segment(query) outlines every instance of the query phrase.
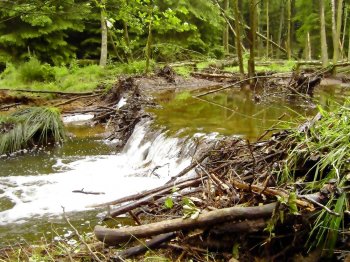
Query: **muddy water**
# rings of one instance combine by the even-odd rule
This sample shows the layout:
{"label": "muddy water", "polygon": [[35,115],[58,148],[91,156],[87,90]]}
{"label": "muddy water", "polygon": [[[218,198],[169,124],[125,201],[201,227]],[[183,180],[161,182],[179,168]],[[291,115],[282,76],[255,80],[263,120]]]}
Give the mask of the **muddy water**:
{"label": "muddy water", "polygon": [[[86,126],[69,125],[68,131],[75,135],[61,147],[47,151],[28,154],[10,159],[0,159],[0,244],[17,242],[22,239],[29,241],[44,237],[50,240],[58,236],[69,238],[70,230],[62,219],[62,208],[63,206],[74,224],[81,230],[90,231],[106,210],[95,210],[88,207],[92,204],[101,203],[163,184],[172,175],[176,174],[190,162],[189,148],[184,148],[184,140],[176,137],[182,135],[200,133],[208,134],[213,132],[225,135],[238,135],[253,140],[266,129],[278,123],[280,127],[301,115],[313,115],[317,110],[309,103],[272,97],[259,103],[254,102],[254,94],[237,90],[228,91],[203,97],[205,101],[191,98],[188,93],[163,95],[158,98],[164,108],[153,111],[157,116],[156,126],[164,126],[169,132],[155,131],[150,122],[143,122],[138,125],[123,151],[116,154],[113,145],[102,140],[101,136],[105,130],[101,127],[93,128]],[[349,93],[347,88],[327,86],[318,89],[315,95],[316,100],[324,107],[332,107],[336,101],[342,102]],[[72,190],[81,190],[104,193],[99,195],[89,195],[73,193]],[[283,115],[282,121],[277,120]]]}
{"label": "muddy water", "polygon": [[[232,89],[227,91],[208,95],[199,98],[194,98],[188,93],[168,93],[158,96],[158,100],[162,108],[151,111],[157,115],[155,123],[159,126],[165,126],[172,134],[189,135],[200,132],[206,133],[210,133],[214,132],[225,135],[237,135],[248,139],[253,140],[260,136],[264,131],[272,127],[275,129],[287,127],[291,123],[297,123],[300,118],[314,115],[317,110],[315,104],[298,99],[287,99],[279,94],[274,94],[270,95],[262,93],[256,93],[244,90],[236,89]],[[315,93],[315,99],[316,103],[326,108],[332,107],[337,103],[341,103],[350,92],[347,88],[342,88],[339,86],[320,86]]]}

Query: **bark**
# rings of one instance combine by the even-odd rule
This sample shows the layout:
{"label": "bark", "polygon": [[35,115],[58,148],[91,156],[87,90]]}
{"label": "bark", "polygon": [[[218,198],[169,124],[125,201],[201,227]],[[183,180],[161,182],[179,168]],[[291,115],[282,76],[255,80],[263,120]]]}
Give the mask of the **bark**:
{"label": "bark", "polygon": [[286,47],[287,51],[287,57],[289,61],[291,58],[291,0],[287,0],[287,43]]}
{"label": "bark", "polygon": [[278,34],[277,43],[280,47],[282,43],[282,33],[284,22],[284,16],[285,10],[284,1],[280,1],[280,18]]}
{"label": "bark", "polygon": [[106,66],[107,62],[108,46],[107,48],[108,38],[108,33],[107,29],[105,11],[103,10],[101,10],[101,47],[100,60],[99,65],[103,67]]}
{"label": "bark", "polygon": [[[350,61],[350,31],[349,29],[349,33],[347,34],[349,34],[348,43],[348,61]],[[350,27],[348,28],[350,29]]]}
{"label": "bark", "polygon": [[149,71],[152,47],[152,32],[153,16],[153,12],[154,11],[150,12],[150,21],[148,25],[148,34],[146,48],[146,67],[145,69],[146,75]]}
{"label": "bark", "polygon": [[197,219],[186,218],[186,219],[181,218],[170,220],[166,220],[159,222],[138,226],[115,229],[111,229],[100,226],[96,226],[94,230],[97,239],[109,245],[116,245],[120,243],[126,242],[134,238],[142,238],[182,230],[208,227],[231,221],[242,219],[255,219],[259,218],[270,217],[276,206],[276,202],[262,206],[246,207],[234,207],[221,209],[212,211],[199,215]]}
{"label": "bark", "polygon": [[123,20],[124,33],[124,37],[127,48],[128,46],[127,54],[128,60],[131,61],[133,60],[133,56],[132,51],[130,47],[130,41],[129,37],[128,24],[124,21]]}
{"label": "bark", "polygon": [[[228,54],[229,52],[229,25],[226,23],[225,22],[223,33],[223,45],[225,54]],[[224,0],[224,10],[225,12],[229,10],[229,0]]]}
{"label": "bark", "polygon": [[[270,31],[269,25],[270,27],[269,18],[269,0],[267,0],[266,3],[266,36],[268,40],[270,37],[270,33],[269,29]],[[267,40],[266,45],[266,56],[268,59],[269,55],[269,43]]]}
{"label": "bark", "polygon": [[321,43],[321,51],[322,63],[323,67],[327,67],[329,62],[328,61],[328,55],[327,38],[326,34],[325,15],[325,11],[324,0],[320,0],[320,25]]}
{"label": "bark", "polygon": [[[256,35],[257,23],[256,18],[257,13],[256,8],[257,8],[256,4],[256,0],[250,0],[249,5],[250,3],[249,7],[250,11],[249,10],[250,16],[250,27],[249,36],[250,52],[250,56],[248,62],[248,77],[250,78],[254,77],[255,73],[255,63]],[[251,87],[252,88],[255,81],[251,80],[253,81],[250,81]]]}
{"label": "bark", "polygon": [[343,32],[341,46],[342,58],[344,55],[344,51],[345,41],[346,31],[347,25],[348,11],[348,7],[346,4],[345,9],[343,24]]}
{"label": "bark", "polygon": [[332,8],[332,28],[333,48],[333,63],[336,64],[339,58],[339,51],[340,35],[342,20],[342,12],[343,0],[339,0],[337,6],[335,0],[331,0]]}
{"label": "bark", "polygon": [[310,34],[311,33],[307,32],[307,59],[310,60],[312,59],[312,52],[311,45]]}
{"label": "bark", "polygon": [[238,0],[234,0],[233,3],[233,7],[235,22],[236,39],[235,43],[238,60],[239,65],[239,69],[241,76],[242,80],[244,77],[244,71],[243,56],[241,46],[241,26],[239,20],[240,22],[240,17],[238,9]]}
{"label": "bark", "polygon": [[336,49],[337,53],[335,63],[339,60],[339,52],[341,45],[341,30],[342,24],[343,6],[343,0],[338,0],[337,15],[337,28],[336,26],[337,32],[337,47]]}

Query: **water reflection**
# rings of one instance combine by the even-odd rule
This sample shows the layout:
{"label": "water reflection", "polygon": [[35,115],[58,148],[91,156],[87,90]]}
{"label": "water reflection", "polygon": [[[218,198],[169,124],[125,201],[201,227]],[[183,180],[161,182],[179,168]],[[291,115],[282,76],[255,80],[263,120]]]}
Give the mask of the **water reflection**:
{"label": "water reflection", "polygon": [[[188,93],[168,93],[158,97],[158,100],[163,108],[152,110],[156,115],[156,124],[167,127],[172,134],[177,133],[182,130],[181,135],[193,134],[200,132],[206,133],[217,132],[224,135],[238,135],[253,140],[263,133],[267,129],[271,128],[272,126],[282,128],[286,126],[286,123],[295,122],[295,119],[304,116],[310,116],[315,114],[317,110],[313,104],[304,100],[287,98],[278,94],[267,96],[264,94],[256,94],[248,90],[232,89],[224,92],[216,93],[199,98],[194,98]],[[322,107],[330,109],[335,104],[334,100],[342,104],[348,91],[338,86],[323,86],[316,89],[315,99]],[[265,98],[258,104],[256,101],[256,95],[260,95]]]}

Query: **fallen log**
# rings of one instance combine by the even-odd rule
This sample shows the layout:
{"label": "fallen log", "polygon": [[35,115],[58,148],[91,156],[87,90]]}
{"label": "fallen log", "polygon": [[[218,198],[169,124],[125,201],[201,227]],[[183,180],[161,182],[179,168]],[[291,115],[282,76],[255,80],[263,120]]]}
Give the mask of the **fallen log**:
{"label": "fallen log", "polygon": [[15,103],[6,105],[0,107],[0,111],[3,110],[7,110],[13,107],[16,107],[22,104],[20,103]]}
{"label": "fallen log", "polygon": [[0,88],[0,91],[4,91],[19,92],[38,93],[48,94],[65,95],[91,95],[104,92],[103,90],[99,90],[88,92],[67,92],[61,91],[43,90],[39,90],[21,89],[1,88]]}
{"label": "fallen log", "polygon": [[167,220],[138,226],[115,229],[106,228],[102,226],[95,226],[94,232],[98,240],[110,245],[116,245],[130,240],[131,239],[147,237],[187,229],[203,228],[214,225],[240,219],[254,219],[267,217],[271,216],[276,206],[276,202],[265,205],[250,207],[233,207],[215,210],[199,215],[197,219],[180,218],[171,220]]}
{"label": "fallen log", "polygon": [[167,242],[176,236],[176,232],[172,232],[170,233],[162,234],[151,239],[152,240],[147,241],[144,243],[134,247],[132,247],[121,252],[117,254],[117,258],[113,261],[124,261],[123,259],[129,258],[130,257],[139,255],[144,253],[151,249],[155,248],[166,242]]}

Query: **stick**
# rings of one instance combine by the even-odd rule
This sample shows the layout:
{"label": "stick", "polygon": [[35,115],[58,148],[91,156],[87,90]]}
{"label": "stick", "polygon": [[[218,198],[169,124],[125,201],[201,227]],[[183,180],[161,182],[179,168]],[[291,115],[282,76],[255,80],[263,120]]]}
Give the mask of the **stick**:
{"label": "stick", "polygon": [[326,206],[313,199],[312,198],[305,195],[300,197],[304,198],[309,201],[312,202],[312,203],[317,205],[324,209],[325,211],[335,216],[338,216],[339,218],[340,214],[336,212],[331,210]]}
{"label": "stick", "polygon": [[[276,189],[268,187],[264,187],[257,185],[251,185],[237,180],[233,180],[233,184],[236,188],[241,189],[247,191],[251,191],[255,193],[268,195],[273,196],[288,197],[289,195],[281,190]],[[315,210],[314,209],[313,205],[306,201],[304,201],[300,199],[296,199],[295,202],[298,206],[306,208],[310,210],[311,211]]]}
{"label": "stick", "polygon": [[79,99],[82,99],[92,97],[98,96],[101,94],[89,94],[91,95],[87,95],[75,97],[65,101],[55,104],[52,106],[56,107],[68,104]]}
{"label": "stick", "polygon": [[87,207],[103,207],[111,205],[116,205],[121,204],[126,202],[138,200],[148,195],[162,191],[164,189],[171,189],[175,186],[178,187],[182,185],[182,183],[188,182],[194,180],[198,180],[198,178],[193,178],[183,181],[177,185],[171,184],[166,184],[157,188],[149,190],[146,190],[139,193],[121,198],[113,201],[107,202],[101,204],[91,205]]}
{"label": "stick", "polygon": [[111,229],[100,226],[99,225],[95,226],[94,232],[98,240],[110,245],[116,245],[127,241],[133,238],[139,238],[152,236],[186,229],[203,228],[222,223],[242,219],[253,219],[267,217],[271,216],[276,206],[276,202],[265,205],[250,207],[234,207],[215,210],[199,215],[197,219],[185,219],[181,218],[170,220],[166,220],[159,222],[137,226],[115,229]]}
{"label": "stick", "polygon": [[124,259],[142,254],[153,248],[155,248],[164,243],[167,242],[176,236],[176,232],[169,232],[171,233],[162,234],[155,237],[150,240],[145,242],[145,243],[125,250],[117,254],[117,258],[118,257],[116,261],[122,261],[122,259]]}
{"label": "stick", "polygon": [[[149,202],[154,201],[163,195],[171,192],[173,188],[173,186],[144,197],[138,200],[122,206],[116,209],[110,213],[110,217],[115,217],[130,211]],[[183,182],[177,185],[175,186],[180,189],[198,185],[202,182],[202,178],[197,179]]]}
{"label": "stick", "polygon": [[106,194],[103,192],[96,192],[88,191],[84,191],[84,188],[80,190],[74,190],[71,192],[75,193],[90,194],[97,195]]}
{"label": "stick", "polygon": [[19,92],[38,93],[54,94],[61,95],[90,95],[103,92],[103,90],[98,90],[90,92],[65,92],[61,91],[43,90],[38,90],[20,89],[2,88],[0,88],[0,91],[4,91]]}
{"label": "stick", "polygon": [[0,107],[0,110],[4,110],[7,109],[8,111],[9,108],[14,107],[21,105],[21,103],[12,103],[14,104],[5,105]]}
{"label": "stick", "polygon": [[195,96],[195,97],[199,98],[198,97],[206,96],[205,95],[217,92],[230,88],[231,88],[241,83],[243,83],[250,80],[262,78],[271,78],[271,76],[255,76],[253,77],[244,79],[231,84],[225,85],[223,87],[200,94]]}

